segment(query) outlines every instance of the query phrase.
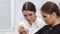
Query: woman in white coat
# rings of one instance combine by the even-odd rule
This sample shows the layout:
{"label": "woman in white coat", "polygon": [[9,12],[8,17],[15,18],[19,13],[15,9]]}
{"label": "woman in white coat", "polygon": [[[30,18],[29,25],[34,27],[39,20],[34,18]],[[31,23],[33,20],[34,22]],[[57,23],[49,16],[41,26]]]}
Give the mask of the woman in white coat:
{"label": "woman in white coat", "polygon": [[18,30],[19,34],[34,34],[36,32],[45,25],[45,22],[40,18],[36,17],[36,9],[34,4],[30,2],[26,2],[23,6],[22,8],[22,12],[24,16],[25,20],[23,20],[23,21],[19,23],[18,28]]}

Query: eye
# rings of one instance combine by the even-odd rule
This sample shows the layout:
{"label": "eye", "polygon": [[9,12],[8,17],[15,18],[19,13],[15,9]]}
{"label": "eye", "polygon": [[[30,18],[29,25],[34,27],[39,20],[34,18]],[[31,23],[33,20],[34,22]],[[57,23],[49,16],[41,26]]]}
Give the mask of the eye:
{"label": "eye", "polygon": [[23,15],[26,17],[28,15]]}
{"label": "eye", "polygon": [[46,16],[43,16],[43,18],[46,18]]}
{"label": "eye", "polygon": [[29,16],[32,16],[32,14],[29,14]]}

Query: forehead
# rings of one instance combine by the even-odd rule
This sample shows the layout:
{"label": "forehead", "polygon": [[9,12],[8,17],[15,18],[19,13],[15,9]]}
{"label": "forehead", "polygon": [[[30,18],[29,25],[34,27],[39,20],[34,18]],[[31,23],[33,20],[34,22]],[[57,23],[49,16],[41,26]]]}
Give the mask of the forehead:
{"label": "forehead", "polygon": [[26,14],[34,14],[34,12],[32,11],[27,11],[25,10],[21,13]]}
{"label": "forehead", "polygon": [[44,15],[51,15],[51,14],[44,12],[41,11],[41,14]]}

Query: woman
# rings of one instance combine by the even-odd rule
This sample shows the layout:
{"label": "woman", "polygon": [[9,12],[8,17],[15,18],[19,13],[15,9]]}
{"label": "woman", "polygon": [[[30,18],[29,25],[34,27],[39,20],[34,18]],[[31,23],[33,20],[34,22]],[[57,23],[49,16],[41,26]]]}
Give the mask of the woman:
{"label": "woman", "polygon": [[45,26],[37,32],[34,34],[60,34],[60,22],[59,18],[60,16],[60,12],[58,7],[55,3],[51,2],[46,2],[41,8],[41,12],[44,20],[48,25]]}
{"label": "woman", "polygon": [[26,2],[23,6],[22,8],[22,12],[25,19],[25,20],[19,23],[18,30],[19,34],[34,34],[36,32],[45,25],[45,22],[40,18],[36,17],[36,9],[34,4],[30,2]]}

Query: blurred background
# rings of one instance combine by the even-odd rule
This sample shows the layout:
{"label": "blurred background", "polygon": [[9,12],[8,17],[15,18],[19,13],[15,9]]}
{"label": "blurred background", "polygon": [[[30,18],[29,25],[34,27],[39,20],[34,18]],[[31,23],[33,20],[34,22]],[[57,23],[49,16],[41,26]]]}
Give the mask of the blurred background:
{"label": "blurred background", "polygon": [[[7,13],[6,18],[8,14],[12,16],[8,16],[10,18],[11,17],[11,22],[4,23],[7,25],[6,27],[8,28],[11,27],[10,30],[7,29],[5,29],[9,31],[5,31],[3,30],[3,31],[0,31],[0,34],[18,34],[17,28],[20,21],[23,21],[24,20],[23,14],[22,14],[22,7],[25,2],[28,1],[32,2],[36,6],[36,9],[37,11],[36,12],[37,17],[42,18],[41,13],[40,13],[40,9],[42,5],[46,2],[50,1],[55,2],[58,6],[60,8],[60,0],[0,0],[0,1],[3,1],[3,2],[6,1],[5,3],[7,7],[8,6],[8,8],[5,9],[8,10],[9,12],[6,12]],[[1,7],[0,7],[0,12],[1,12]],[[5,13],[5,10],[4,13],[2,12],[3,15]],[[1,19],[0,19],[0,24],[1,24]],[[1,2],[0,2],[0,6],[1,6]],[[7,19],[9,19],[7,18],[6,20],[8,21]],[[10,8],[12,9],[10,10]],[[0,16],[0,18],[2,17]],[[7,27],[9,25],[9,27]],[[8,4],[7,4],[8,3]],[[9,8],[9,9],[8,8]],[[5,16],[4,17],[5,17]],[[2,20],[3,21],[3,20]],[[7,25],[8,24],[8,25]],[[10,25],[9,24],[10,24]],[[1,27],[1,26],[0,26]],[[0,29],[1,30],[1,29]],[[11,30],[11,31],[10,31]]]}

